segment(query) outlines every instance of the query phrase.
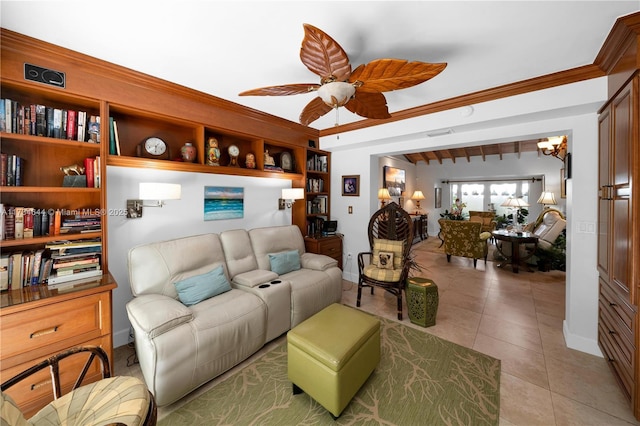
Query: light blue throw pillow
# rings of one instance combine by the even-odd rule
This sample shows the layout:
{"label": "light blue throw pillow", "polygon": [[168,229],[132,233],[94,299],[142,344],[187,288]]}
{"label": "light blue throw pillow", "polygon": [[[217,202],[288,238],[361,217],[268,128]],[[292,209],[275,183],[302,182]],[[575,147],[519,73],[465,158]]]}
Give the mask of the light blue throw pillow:
{"label": "light blue throw pillow", "polygon": [[268,254],[269,258],[271,270],[279,275],[282,275],[292,271],[298,270],[301,268],[300,261],[300,256],[297,250],[288,251],[274,254]]}
{"label": "light blue throw pillow", "polygon": [[179,281],[174,284],[178,293],[179,300],[186,306],[194,305],[207,299],[225,292],[231,290],[231,286],[226,277],[222,266],[219,266],[204,274],[195,276]]}

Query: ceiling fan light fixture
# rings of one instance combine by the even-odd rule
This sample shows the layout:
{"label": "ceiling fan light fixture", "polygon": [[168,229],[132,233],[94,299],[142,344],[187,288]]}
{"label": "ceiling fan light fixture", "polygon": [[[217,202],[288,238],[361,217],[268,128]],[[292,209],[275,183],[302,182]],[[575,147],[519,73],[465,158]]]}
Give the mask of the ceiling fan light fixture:
{"label": "ceiling fan light fixture", "polygon": [[346,104],[354,95],[356,89],[351,83],[343,82],[332,82],[321,85],[317,90],[318,96],[322,99],[324,103],[333,108],[337,108]]}

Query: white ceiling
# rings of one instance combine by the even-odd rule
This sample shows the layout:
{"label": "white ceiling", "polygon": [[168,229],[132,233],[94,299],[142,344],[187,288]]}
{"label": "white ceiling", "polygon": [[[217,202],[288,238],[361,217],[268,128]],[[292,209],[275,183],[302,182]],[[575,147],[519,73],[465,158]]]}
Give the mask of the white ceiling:
{"label": "white ceiling", "polygon": [[[206,1],[3,1],[0,5],[2,27],[62,46],[297,122],[301,110],[316,94],[277,97],[238,97],[239,92],[264,86],[294,83],[319,83],[319,78],[305,67],[298,57],[303,34],[302,23],[310,23],[333,37],[347,51],[353,67],[377,58],[396,58],[429,62],[448,62],[447,68],[433,79],[412,88],[385,93],[391,113],[445,99],[592,63],[617,18],[640,10],[640,0],[624,1],[296,1],[289,2]],[[310,125],[323,130],[336,124],[336,114],[330,113]],[[341,107],[338,123],[344,124],[362,119]]]}

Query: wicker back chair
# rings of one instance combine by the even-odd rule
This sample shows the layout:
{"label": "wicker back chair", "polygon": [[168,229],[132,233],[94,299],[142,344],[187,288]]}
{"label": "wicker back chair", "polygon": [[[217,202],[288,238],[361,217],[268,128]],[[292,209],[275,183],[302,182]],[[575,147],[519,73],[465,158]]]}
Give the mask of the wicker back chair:
{"label": "wicker back chair", "polygon": [[358,283],[357,306],[361,305],[362,287],[370,287],[372,295],[375,287],[380,287],[397,297],[398,320],[402,320],[402,291],[410,269],[409,254],[413,238],[413,221],[410,215],[394,202],[392,202],[374,213],[369,222],[368,229],[368,237],[371,251],[358,254],[359,279]]}

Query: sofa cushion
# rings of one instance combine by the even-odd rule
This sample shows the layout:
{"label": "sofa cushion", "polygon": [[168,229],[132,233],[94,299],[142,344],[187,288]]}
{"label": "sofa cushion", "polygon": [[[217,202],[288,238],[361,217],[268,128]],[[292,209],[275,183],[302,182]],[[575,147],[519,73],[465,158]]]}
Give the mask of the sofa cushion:
{"label": "sofa cushion", "polygon": [[305,246],[303,237],[299,227],[295,225],[289,225],[285,226],[279,226],[251,229],[249,232],[251,243],[258,265],[258,269],[270,270],[270,260],[268,254],[273,253],[278,253],[291,250],[298,250],[299,255],[305,253]]}
{"label": "sofa cushion", "polygon": [[335,259],[326,255],[319,254],[313,253],[303,253],[301,256],[301,268],[310,269],[321,271],[324,271],[330,268],[337,267],[339,262]]}
{"label": "sofa cushion", "polygon": [[300,269],[300,256],[297,250],[291,250],[286,252],[276,253],[269,253],[269,258],[271,270],[279,275],[281,275]]}
{"label": "sofa cushion", "polygon": [[368,277],[379,281],[388,282],[397,282],[400,278],[402,274],[402,268],[389,269],[385,269],[379,268],[372,264],[365,266],[363,274]]}
{"label": "sofa cushion", "polygon": [[222,266],[219,266],[204,274],[193,276],[177,282],[175,284],[179,299],[184,305],[189,306],[194,305],[202,301],[225,292],[231,290],[231,286],[226,277]]}
{"label": "sofa cushion", "polygon": [[391,252],[394,254],[393,265],[394,269],[402,268],[402,264],[404,245],[404,241],[399,241],[383,239],[374,238],[373,255],[372,263],[377,267],[380,267],[379,258],[380,252]]}

